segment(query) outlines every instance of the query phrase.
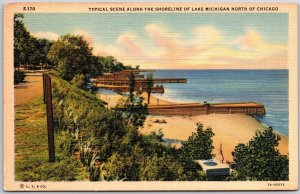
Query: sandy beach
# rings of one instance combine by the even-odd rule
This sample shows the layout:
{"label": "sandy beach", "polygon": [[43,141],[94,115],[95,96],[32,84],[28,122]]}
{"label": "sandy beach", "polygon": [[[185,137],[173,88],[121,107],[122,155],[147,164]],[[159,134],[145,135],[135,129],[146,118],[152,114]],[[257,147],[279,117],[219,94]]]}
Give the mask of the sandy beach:
{"label": "sandy beach", "polygon": [[[186,141],[191,134],[196,131],[196,124],[199,122],[203,124],[204,128],[211,127],[216,136],[213,137],[214,153],[217,159],[221,160],[220,150],[220,146],[222,143],[222,149],[224,156],[225,160],[232,161],[232,157],[231,153],[234,149],[237,144],[242,143],[247,143],[255,134],[255,130],[262,130],[266,128],[263,125],[255,119],[250,116],[241,114],[211,114],[207,115],[202,115],[190,117],[174,116],[159,116],[149,115],[146,120],[144,127],[139,130],[143,134],[149,134],[152,130],[157,132],[160,130],[164,133],[164,138],[181,140],[182,141]],[[281,140],[279,145],[279,149],[282,154],[288,154],[288,140],[285,136],[281,136]],[[155,123],[156,120],[164,121],[165,119],[166,123]]]}
{"label": "sandy beach", "polygon": [[[255,130],[264,130],[265,126],[253,117],[243,114],[209,114],[209,115],[185,116],[171,116],[149,115],[147,118],[143,127],[139,129],[141,134],[148,134],[152,131],[157,131],[161,130],[164,134],[164,138],[185,141],[194,132],[196,132],[196,124],[199,122],[203,124],[205,128],[211,127],[215,135],[213,138],[214,151],[212,152],[217,155],[215,157],[221,161],[220,148],[222,144],[222,149],[225,160],[223,161],[232,161],[232,157],[231,153],[237,144],[242,143],[247,143],[255,134]],[[100,98],[108,103],[108,107],[114,107],[122,96],[120,95],[111,95],[99,94]],[[280,135],[281,139],[279,145],[279,151],[283,154],[288,154],[288,138],[284,136]],[[159,99],[159,105],[176,104],[176,103]],[[150,105],[157,105],[157,98],[151,95]],[[155,120],[165,121],[167,123],[156,123]],[[144,100],[146,101],[147,97],[147,93],[143,93]]]}

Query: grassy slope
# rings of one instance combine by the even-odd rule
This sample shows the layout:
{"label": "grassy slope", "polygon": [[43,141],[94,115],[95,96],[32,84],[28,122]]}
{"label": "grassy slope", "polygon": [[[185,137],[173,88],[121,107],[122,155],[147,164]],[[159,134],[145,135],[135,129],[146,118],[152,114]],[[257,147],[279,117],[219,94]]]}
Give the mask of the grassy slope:
{"label": "grassy slope", "polygon": [[37,166],[43,163],[47,162],[48,158],[47,133],[46,121],[45,106],[42,97],[39,97],[34,99],[28,103],[20,105],[15,108],[16,113],[15,124],[15,170],[16,180],[22,180],[22,173],[26,171],[30,171]]}
{"label": "grassy slope", "polygon": [[[62,168],[68,171],[71,169],[67,169],[63,166],[69,164],[63,164],[63,162],[57,161],[53,164],[48,162],[48,149],[46,119],[45,106],[43,103],[43,97],[38,97],[27,103],[15,107],[16,114],[15,123],[15,179],[19,181],[26,181],[49,180],[60,180],[55,178],[56,174],[51,175],[55,169]],[[80,168],[79,166],[75,166],[76,174],[73,176],[76,176],[75,180],[86,180],[88,177],[86,172],[84,168]],[[56,153],[60,152],[56,146]],[[73,168],[70,164],[69,167]],[[65,173],[62,170],[61,173]],[[64,179],[63,177],[60,178]]]}

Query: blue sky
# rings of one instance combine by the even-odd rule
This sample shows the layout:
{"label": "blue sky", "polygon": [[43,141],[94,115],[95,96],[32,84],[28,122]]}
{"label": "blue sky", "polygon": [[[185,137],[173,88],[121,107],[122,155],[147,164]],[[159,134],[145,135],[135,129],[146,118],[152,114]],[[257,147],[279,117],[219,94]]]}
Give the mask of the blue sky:
{"label": "blue sky", "polygon": [[[84,35],[90,42],[94,48],[95,54],[104,55],[114,55],[120,60],[132,64],[137,63],[147,68],[156,67],[158,63],[169,69],[171,63],[177,67],[190,68],[225,68],[233,62],[235,64],[230,68],[272,68],[272,64],[261,67],[260,64],[275,55],[277,60],[273,59],[272,63],[280,60],[281,65],[273,68],[286,68],[287,64],[283,64],[287,55],[288,35],[288,14],[268,14],[264,13],[258,14],[245,13],[241,14],[236,13],[232,14],[220,13],[216,14],[190,13],[101,13],[33,13],[30,14],[25,14],[24,22],[29,31],[34,35],[51,39],[56,39],[57,37],[68,33]],[[133,49],[133,55],[130,56],[130,49]],[[185,59],[190,63],[182,63]],[[249,59],[251,63],[245,64]],[[157,41],[161,41],[161,46]],[[188,54],[193,51],[193,55]],[[269,51],[265,52],[267,48]]]}

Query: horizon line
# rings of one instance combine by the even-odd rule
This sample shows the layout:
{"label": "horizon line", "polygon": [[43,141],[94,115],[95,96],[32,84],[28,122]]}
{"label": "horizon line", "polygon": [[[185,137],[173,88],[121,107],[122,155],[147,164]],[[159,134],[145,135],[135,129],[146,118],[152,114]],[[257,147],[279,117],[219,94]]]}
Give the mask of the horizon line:
{"label": "horizon line", "polygon": [[233,68],[234,69],[227,68],[229,69],[187,69],[173,68],[175,69],[169,68],[165,69],[161,68],[140,68],[140,70],[289,70],[289,68],[281,69],[275,68],[277,69],[269,69],[271,68],[263,69],[244,69],[246,68],[241,69]]}

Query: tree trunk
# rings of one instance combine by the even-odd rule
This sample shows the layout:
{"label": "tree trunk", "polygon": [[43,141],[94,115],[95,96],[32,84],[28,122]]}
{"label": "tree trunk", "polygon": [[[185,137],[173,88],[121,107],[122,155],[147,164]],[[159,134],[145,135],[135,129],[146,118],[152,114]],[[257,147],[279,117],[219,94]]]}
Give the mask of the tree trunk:
{"label": "tree trunk", "polygon": [[148,92],[148,106],[150,103],[150,99],[151,93]]}

